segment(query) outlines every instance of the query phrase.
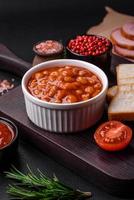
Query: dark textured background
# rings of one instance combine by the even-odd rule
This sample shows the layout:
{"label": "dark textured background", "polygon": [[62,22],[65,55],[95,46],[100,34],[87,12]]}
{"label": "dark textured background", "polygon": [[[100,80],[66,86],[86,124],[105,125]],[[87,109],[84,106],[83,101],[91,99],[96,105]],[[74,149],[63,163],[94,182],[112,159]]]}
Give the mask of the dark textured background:
{"label": "dark textured background", "polygon": [[[37,41],[44,39],[61,39],[64,43],[67,38],[74,34],[78,34],[83,33],[91,26],[96,24],[100,22],[102,18],[105,14],[104,6],[108,5],[119,11],[129,14],[133,15],[134,11],[134,1],[130,0],[88,0],[67,0],[69,1],[59,0],[0,0],[0,42],[4,43],[11,49],[19,56],[26,60],[31,62],[33,57],[32,46]],[[18,165],[20,170],[25,171],[27,162],[33,170],[39,168],[51,176],[54,172],[60,180],[69,185],[82,190],[89,190],[93,192],[93,196],[92,200],[118,200],[119,198],[115,197],[104,192],[98,189],[94,186],[60,165],[40,152],[29,144],[28,141],[21,141],[18,154],[15,161]],[[10,198],[5,193],[8,182],[5,178],[1,172],[0,179],[0,200],[6,200]]]}
{"label": "dark textured background", "polygon": [[73,34],[82,33],[86,31],[89,27],[95,24],[100,22],[102,18],[105,14],[105,10],[104,8],[106,5],[111,6],[117,10],[126,13],[133,15],[134,9],[134,1],[130,0],[67,0],[69,1],[61,0],[0,0],[0,42],[3,42],[9,47],[15,51],[15,53],[27,60],[31,61],[33,55],[31,50],[33,44],[37,41],[48,38],[53,38],[60,39],[64,40],[69,37]]}

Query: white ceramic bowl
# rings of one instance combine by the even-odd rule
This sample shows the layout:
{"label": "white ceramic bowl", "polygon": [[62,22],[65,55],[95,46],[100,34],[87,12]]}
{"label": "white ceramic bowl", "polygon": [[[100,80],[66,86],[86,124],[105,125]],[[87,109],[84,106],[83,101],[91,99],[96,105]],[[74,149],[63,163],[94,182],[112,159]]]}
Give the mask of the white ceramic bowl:
{"label": "white ceramic bowl", "polygon": [[[106,94],[108,86],[108,82],[107,78],[105,74],[101,69],[90,63],[78,60],[64,59],[60,59],[58,60],[54,60],[45,62],[37,65],[32,68],[26,72],[22,80],[22,88],[24,95],[27,114],[29,118],[33,123],[42,128],[49,131],[62,133],[63,132],[74,132],[86,129],[90,127],[96,123],[101,117],[103,113],[105,101]],[[63,66],[66,65],[71,65],[88,69],[99,77],[103,85],[102,91],[96,96],[88,100],[74,103],[70,104],[51,103],[40,100],[39,99],[34,97],[29,93],[27,89],[27,85],[28,81],[32,74],[45,68],[48,68],[56,66]]]}

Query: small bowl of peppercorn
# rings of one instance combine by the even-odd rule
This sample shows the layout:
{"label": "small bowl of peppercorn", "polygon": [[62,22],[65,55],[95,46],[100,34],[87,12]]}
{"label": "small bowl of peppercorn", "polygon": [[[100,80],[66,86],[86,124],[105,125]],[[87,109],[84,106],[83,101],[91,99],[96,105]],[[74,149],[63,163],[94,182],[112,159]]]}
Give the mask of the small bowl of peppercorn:
{"label": "small bowl of peppercorn", "polygon": [[110,71],[111,59],[112,43],[105,37],[97,35],[78,35],[73,38],[68,40],[66,44],[66,54],[68,58],[83,60],[94,64],[101,68],[104,72],[108,75]]}

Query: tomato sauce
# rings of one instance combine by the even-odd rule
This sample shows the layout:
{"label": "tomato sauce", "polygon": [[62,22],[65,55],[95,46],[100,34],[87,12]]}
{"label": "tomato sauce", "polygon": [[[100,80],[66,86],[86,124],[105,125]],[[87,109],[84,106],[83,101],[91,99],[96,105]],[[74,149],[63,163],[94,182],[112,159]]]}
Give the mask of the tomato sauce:
{"label": "tomato sauce", "polygon": [[10,128],[10,124],[9,126],[6,122],[2,121],[0,121],[0,149],[2,149],[3,148],[9,144],[10,144],[14,137],[14,133],[11,127]]}
{"label": "tomato sauce", "polygon": [[58,103],[72,103],[77,102],[84,101],[96,96],[97,95],[101,92],[102,88],[102,84],[98,77],[90,71],[87,69],[81,67],[73,66],[69,65],[71,66],[65,65],[67,66],[61,66],[57,67],[47,68],[41,71],[39,71],[33,74],[28,83],[28,89],[31,94],[35,97],[40,99],[44,101]]}

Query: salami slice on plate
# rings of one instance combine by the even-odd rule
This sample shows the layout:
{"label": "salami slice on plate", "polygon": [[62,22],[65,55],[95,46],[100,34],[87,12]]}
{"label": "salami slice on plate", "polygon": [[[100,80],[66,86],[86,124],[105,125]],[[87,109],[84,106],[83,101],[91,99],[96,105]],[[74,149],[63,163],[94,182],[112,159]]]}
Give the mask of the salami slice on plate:
{"label": "salami slice on plate", "polygon": [[134,40],[134,22],[130,22],[125,24],[124,24],[121,29],[123,36],[129,39]]}
{"label": "salami slice on plate", "polygon": [[114,47],[114,51],[120,55],[125,57],[134,59],[134,50],[130,50],[125,48],[120,47],[116,45]]}
{"label": "salami slice on plate", "polygon": [[121,30],[122,29],[118,28],[116,29],[113,31],[112,31],[111,35],[111,39],[113,43],[114,44],[119,46],[125,48],[132,50],[134,50],[134,40],[131,40],[126,38],[122,35]]}

